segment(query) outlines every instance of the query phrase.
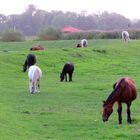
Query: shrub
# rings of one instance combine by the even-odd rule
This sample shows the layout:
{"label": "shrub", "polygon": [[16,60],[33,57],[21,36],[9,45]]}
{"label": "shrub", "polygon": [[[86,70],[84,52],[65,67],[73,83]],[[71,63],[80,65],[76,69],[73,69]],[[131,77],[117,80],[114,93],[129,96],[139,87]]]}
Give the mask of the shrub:
{"label": "shrub", "polygon": [[93,39],[94,37],[94,36],[93,32],[75,32],[73,33],[63,33],[62,35],[62,39],[81,39],[85,38],[88,39]]}
{"label": "shrub", "polygon": [[[100,30],[94,30],[96,31],[92,30],[94,31],[83,32],[73,33],[63,33],[62,35],[62,39],[84,39],[82,38],[91,39],[121,39],[121,35],[123,30],[112,30],[108,31]],[[130,39],[140,39],[140,30],[138,29],[129,29],[128,31],[130,35]]]}
{"label": "shrub", "polygon": [[1,36],[1,41],[8,42],[15,42],[18,41],[16,42],[20,41],[24,41],[25,39],[22,33],[19,32],[14,30],[7,30],[3,32]]}
{"label": "shrub", "polygon": [[[87,38],[85,39],[121,39],[121,35],[123,30],[111,30],[107,31],[101,30],[96,30],[86,31],[70,33],[63,33],[59,30],[54,28],[49,28],[45,30],[42,30],[42,31],[39,35],[40,40],[51,40],[62,39],[67,40],[76,39],[80,40],[79,39]],[[130,39],[140,39],[140,30],[138,29],[129,29],[128,31],[130,35]]]}
{"label": "shrub", "polygon": [[99,32],[97,38],[104,39],[117,39],[121,37],[121,32],[117,31],[101,31],[103,32]]}
{"label": "shrub", "polygon": [[60,30],[56,28],[50,28],[52,27],[44,29],[38,34],[39,40],[56,40],[61,39],[61,31]]}
{"label": "shrub", "polygon": [[138,29],[130,29],[132,30],[128,30],[128,31],[130,35],[130,39],[140,39],[140,30]]}

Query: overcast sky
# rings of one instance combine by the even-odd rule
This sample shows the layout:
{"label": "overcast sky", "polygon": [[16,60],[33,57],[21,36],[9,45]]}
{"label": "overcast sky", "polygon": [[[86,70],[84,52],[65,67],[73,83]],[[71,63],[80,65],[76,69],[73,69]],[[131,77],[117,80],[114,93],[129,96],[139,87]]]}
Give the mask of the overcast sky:
{"label": "overcast sky", "polygon": [[56,10],[60,10],[64,12],[68,11],[75,12],[79,13],[84,10],[88,12],[89,13],[97,13],[105,11],[108,11],[109,13],[114,12],[123,15],[128,18],[133,19],[140,19],[140,0],[84,0],[86,1],[82,0],[0,0],[0,13],[3,14],[7,15],[14,14],[20,14],[24,12],[25,12],[25,8],[30,4],[31,4],[35,5],[37,9],[41,9],[47,11]]}

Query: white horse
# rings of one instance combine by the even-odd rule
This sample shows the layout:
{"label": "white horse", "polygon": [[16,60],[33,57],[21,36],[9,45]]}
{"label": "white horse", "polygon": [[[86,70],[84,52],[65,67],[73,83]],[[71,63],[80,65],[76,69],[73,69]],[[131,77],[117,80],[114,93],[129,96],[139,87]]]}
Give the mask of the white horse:
{"label": "white horse", "polygon": [[129,34],[127,31],[123,31],[122,34],[122,41],[125,42],[129,42],[130,41]]}
{"label": "white horse", "polygon": [[81,47],[87,47],[88,45],[88,41],[86,39],[82,39],[80,43]]}
{"label": "white horse", "polygon": [[30,93],[32,94],[36,92],[38,92],[39,94],[40,90],[40,79],[42,76],[42,72],[40,68],[37,66],[33,65],[29,67],[28,73],[29,81],[30,81],[29,86]]}

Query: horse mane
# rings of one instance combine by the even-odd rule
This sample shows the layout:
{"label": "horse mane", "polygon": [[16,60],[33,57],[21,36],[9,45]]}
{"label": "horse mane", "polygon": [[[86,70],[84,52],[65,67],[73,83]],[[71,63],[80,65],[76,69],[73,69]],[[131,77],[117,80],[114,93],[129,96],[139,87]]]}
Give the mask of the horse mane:
{"label": "horse mane", "polygon": [[112,101],[113,103],[115,100],[116,99],[112,100],[114,99],[112,98],[116,96],[117,98],[117,96],[116,93],[117,95],[120,90],[121,88],[122,90],[122,84],[125,80],[125,78],[122,78],[122,79],[113,85],[113,89],[114,88],[110,95],[108,97],[106,101],[105,102],[106,105],[107,103]]}

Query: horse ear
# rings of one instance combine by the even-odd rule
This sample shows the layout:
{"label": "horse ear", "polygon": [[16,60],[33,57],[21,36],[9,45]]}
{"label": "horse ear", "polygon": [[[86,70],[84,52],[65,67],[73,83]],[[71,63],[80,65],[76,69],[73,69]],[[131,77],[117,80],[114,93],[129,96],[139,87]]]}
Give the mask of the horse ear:
{"label": "horse ear", "polygon": [[114,83],[113,85],[113,89],[115,89],[117,83]]}

